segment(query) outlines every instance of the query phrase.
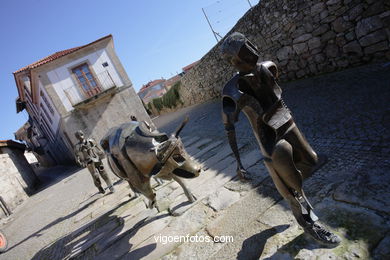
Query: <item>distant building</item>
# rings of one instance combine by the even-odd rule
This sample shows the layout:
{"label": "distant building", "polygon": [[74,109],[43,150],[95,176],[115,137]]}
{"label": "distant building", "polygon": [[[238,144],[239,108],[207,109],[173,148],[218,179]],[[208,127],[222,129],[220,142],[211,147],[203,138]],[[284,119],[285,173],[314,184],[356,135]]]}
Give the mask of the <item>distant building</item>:
{"label": "distant building", "polygon": [[30,195],[33,193],[38,182],[38,180],[32,168],[24,156],[25,145],[11,140],[0,140],[0,218],[7,216],[12,212],[15,207],[23,201]]}
{"label": "distant building", "polygon": [[108,35],[88,44],[55,53],[16,71],[14,75],[19,95],[16,102],[18,112],[26,109],[29,116],[29,121],[14,134],[17,139],[25,141],[29,149],[33,151],[42,165],[68,164],[74,162],[73,146],[77,141],[74,135],[75,131],[82,130],[85,134],[99,140],[112,127],[129,121],[130,115],[134,115],[140,120],[151,121],[134,89],[130,80],[115,52],[112,35]]}
{"label": "distant building", "polygon": [[182,70],[184,74],[186,73],[199,63],[201,61],[197,60],[199,61],[196,61],[182,68]]}
{"label": "distant building", "polygon": [[180,81],[181,77],[199,63],[199,61],[196,61],[182,68],[182,72],[174,76],[167,80],[163,79],[159,79],[151,81],[146,84],[142,86],[138,93],[138,96],[143,100],[144,104],[148,104],[152,99],[162,97],[176,82]]}
{"label": "distant building", "polygon": [[152,99],[160,97],[164,95],[167,91],[164,84],[166,80],[164,79],[158,79],[149,82],[146,84],[142,86],[138,93],[138,96],[143,100],[144,104],[148,104]]}
{"label": "distant building", "polygon": [[164,87],[168,90],[174,85],[178,82],[179,82],[182,76],[179,74],[176,75],[168,79],[164,82]]}

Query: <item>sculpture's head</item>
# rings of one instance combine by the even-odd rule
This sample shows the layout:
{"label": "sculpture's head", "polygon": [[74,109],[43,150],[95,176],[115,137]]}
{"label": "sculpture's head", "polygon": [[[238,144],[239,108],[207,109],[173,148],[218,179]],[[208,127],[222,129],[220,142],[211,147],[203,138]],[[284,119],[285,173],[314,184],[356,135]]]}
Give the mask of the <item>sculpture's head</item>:
{"label": "sculpture's head", "polygon": [[224,59],[231,64],[237,69],[241,72],[249,72],[253,70],[259,57],[257,48],[242,34],[237,32],[234,32],[226,38],[220,47],[223,59]]}
{"label": "sculpture's head", "polygon": [[201,171],[201,166],[193,159],[189,155],[184,148],[184,146],[181,140],[178,136],[182,129],[188,121],[188,118],[186,118],[181,125],[173,135],[166,141],[160,144],[157,148],[157,155],[161,161],[165,162],[165,164],[161,170],[158,175],[164,175],[172,173],[180,177],[187,178],[193,178],[198,177]]}
{"label": "sculpture's head", "polygon": [[79,141],[83,141],[85,137],[84,138],[84,133],[80,130],[79,130],[75,132],[75,136]]}

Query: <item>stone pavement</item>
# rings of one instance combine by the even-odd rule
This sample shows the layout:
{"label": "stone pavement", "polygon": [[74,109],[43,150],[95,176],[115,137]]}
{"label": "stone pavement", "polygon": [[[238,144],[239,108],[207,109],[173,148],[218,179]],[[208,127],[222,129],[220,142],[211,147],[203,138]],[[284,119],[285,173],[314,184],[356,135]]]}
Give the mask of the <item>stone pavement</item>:
{"label": "stone pavement", "polygon": [[[252,176],[252,181],[242,182],[235,178],[235,163],[225,137],[220,114],[220,101],[215,101],[189,108],[154,119],[155,124],[168,133],[173,131],[187,113],[191,120],[181,134],[188,152],[203,165],[204,171],[199,178],[185,181],[198,199],[195,203],[189,205],[178,183],[168,182],[158,186],[154,183],[158,199],[158,209],[146,209],[143,197],[133,198],[128,197],[129,190],[126,183],[117,181],[115,194],[98,195],[85,169],[72,174],[65,171],[58,181],[30,198],[1,227],[10,240],[9,251],[0,255],[0,259],[119,259],[259,259],[389,259],[390,255],[390,186],[390,133],[390,64],[376,64],[283,84],[285,102],[292,111],[298,125],[316,151],[327,154],[330,161],[305,182],[304,186],[307,194],[320,218],[343,238],[342,244],[335,248],[326,248],[307,238],[292,216],[286,204],[277,192],[262,162],[262,158],[248,124],[243,115],[237,126],[240,150],[243,156],[243,163]],[[233,242],[198,242],[184,241],[168,242],[162,239],[175,235],[180,236],[206,237],[233,236]],[[56,168],[53,173],[63,172],[62,168]]]}

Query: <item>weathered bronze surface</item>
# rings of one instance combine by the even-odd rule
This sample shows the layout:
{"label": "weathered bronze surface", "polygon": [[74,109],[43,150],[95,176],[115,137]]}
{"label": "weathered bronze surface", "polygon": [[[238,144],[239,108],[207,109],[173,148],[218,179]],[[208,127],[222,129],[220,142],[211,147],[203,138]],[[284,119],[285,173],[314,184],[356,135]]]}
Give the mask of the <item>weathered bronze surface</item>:
{"label": "weathered bronze surface", "polygon": [[222,93],[222,115],[229,142],[237,161],[237,175],[245,180],[247,172],[242,165],[237,145],[234,123],[238,121],[238,116],[241,111],[247,116],[264,158],[264,162],[280,194],[287,200],[298,223],[310,234],[319,241],[331,244],[339,243],[339,238],[317,224],[318,217],[313,213],[313,208],[307,199],[302,188],[302,181],[324,164],[326,158],[317,155],[296,126],[290,111],[282,100],[282,91],[277,83],[278,73],[277,66],[272,61],[259,62],[258,49],[240,33],[232,33],[221,45],[222,57],[235,67],[239,73],[232,78],[224,87]]}
{"label": "weathered bronze surface", "polygon": [[180,177],[185,178],[193,178],[199,176],[201,169],[199,165],[189,157],[185,150],[181,141],[178,136],[188,119],[186,119],[174,134],[170,137],[163,133],[156,131],[151,132],[149,127],[142,122],[134,121],[120,125],[119,127],[112,128],[101,141],[101,145],[108,156],[108,162],[113,172],[119,177],[128,181],[130,188],[137,192],[140,192],[150,200],[149,207],[155,206],[156,200],[156,195],[153,191],[150,184],[150,178],[153,177],[169,180],[173,179],[180,184],[190,202],[194,202],[195,198],[181,180]]}
{"label": "weathered bronze surface", "polygon": [[105,170],[101,159],[104,158],[104,152],[97,146],[96,141],[92,138],[85,138],[84,133],[80,130],[75,133],[76,138],[80,141],[75,145],[74,149],[76,161],[77,164],[82,167],[87,167],[93,179],[95,186],[98,188],[99,192],[104,194],[105,192],[101,185],[99,174],[103,178],[111,192],[115,192],[111,181]]}

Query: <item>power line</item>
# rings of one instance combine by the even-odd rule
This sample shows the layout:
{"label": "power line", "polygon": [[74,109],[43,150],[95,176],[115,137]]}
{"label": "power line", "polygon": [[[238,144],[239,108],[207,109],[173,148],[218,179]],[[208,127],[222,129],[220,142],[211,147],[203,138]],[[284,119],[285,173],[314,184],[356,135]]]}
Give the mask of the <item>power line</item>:
{"label": "power line", "polygon": [[205,18],[213,35],[217,42],[224,37],[223,36],[228,30],[231,25],[233,19],[239,19],[245,10],[251,9],[253,7],[250,0],[246,0],[249,5],[249,8],[245,8],[246,4],[242,1],[232,3],[228,3],[223,1],[217,1],[205,7],[201,8]]}
{"label": "power line", "polygon": [[212,26],[204,10],[204,8],[202,8],[203,13],[206,19],[213,34],[218,44],[218,40],[217,35],[221,37],[222,38],[219,34],[214,31]]}

